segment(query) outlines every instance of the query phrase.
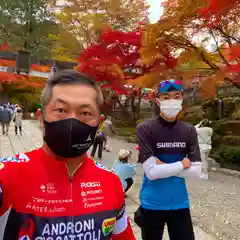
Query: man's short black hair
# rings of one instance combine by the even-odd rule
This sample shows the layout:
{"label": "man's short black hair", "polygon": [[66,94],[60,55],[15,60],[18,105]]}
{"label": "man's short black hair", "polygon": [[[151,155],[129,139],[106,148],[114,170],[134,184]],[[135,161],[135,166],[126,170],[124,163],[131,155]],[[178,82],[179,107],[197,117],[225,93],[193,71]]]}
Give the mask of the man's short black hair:
{"label": "man's short black hair", "polygon": [[96,90],[97,94],[97,103],[100,107],[103,103],[103,98],[101,90],[99,86],[97,85],[95,80],[88,76],[75,70],[69,69],[61,71],[55,74],[51,77],[48,80],[44,89],[42,93],[41,101],[43,110],[43,113],[46,106],[49,102],[52,96],[52,92],[54,87],[58,85],[76,84],[80,84],[89,86]]}

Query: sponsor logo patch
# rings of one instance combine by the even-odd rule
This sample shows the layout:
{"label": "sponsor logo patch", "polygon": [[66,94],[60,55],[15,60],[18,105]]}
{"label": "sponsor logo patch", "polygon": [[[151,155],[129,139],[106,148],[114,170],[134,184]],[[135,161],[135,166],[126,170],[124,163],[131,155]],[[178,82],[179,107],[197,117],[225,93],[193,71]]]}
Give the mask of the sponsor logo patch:
{"label": "sponsor logo patch", "polygon": [[106,219],[103,221],[102,228],[103,235],[106,236],[110,234],[113,230],[115,222],[116,222],[116,218],[108,218],[110,219]]}
{"label": "sponsor logo patch", "polygon": [[0,163],[0,169],[1,171],[4,167],[4,165],[1,161]]}
{"label": "sponsor logo patch", "polygon": [[95,161],[95,164],[97,167],[107,171],[111,172],[111,171],[99,163],[100,162]]}
{"label": "sponsor logo patch", "polygon": [[18,157],[12,156],[4,157],[0,158],[0,162],[4,163],[9,162],[14,162],[18,163],[27,162],[30,160],[26,154],[18,154]]}
{"label": "sponsor logo patch", "polygon": [[18,239],[20,240],[31,240],[29,236],[23,236]]}

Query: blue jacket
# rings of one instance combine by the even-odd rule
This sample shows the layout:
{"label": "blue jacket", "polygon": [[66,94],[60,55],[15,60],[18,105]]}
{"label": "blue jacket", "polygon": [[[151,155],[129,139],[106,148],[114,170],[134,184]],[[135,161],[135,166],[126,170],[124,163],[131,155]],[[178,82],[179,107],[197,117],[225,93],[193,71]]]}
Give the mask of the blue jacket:
{"label": "blue jacket", "polygon": [[9,123],[10,122],[12,117],[11,113],[8,108],[4,108],[0,113],[0,121],[5,123]]}
{"label": "blue jacket", "polygon": [[123,163],[119,161],[115,163],[113,171],[119,176],[125,190],[127,188],[127,184],[125,180],[129,178],[133,178],[133,177],[136,173],[136,165],[131,164],[127,163]]}

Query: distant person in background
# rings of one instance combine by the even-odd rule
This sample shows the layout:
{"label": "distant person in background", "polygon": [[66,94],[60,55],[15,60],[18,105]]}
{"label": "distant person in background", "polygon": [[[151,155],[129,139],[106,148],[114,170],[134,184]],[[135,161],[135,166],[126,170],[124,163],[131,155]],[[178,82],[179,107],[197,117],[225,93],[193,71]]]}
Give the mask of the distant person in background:
{"label": "distant person in background", "polygon": [[133,177],[136,173],[136,165],[130,164],[129,161],[131,158],[131,151],[125,149],[121,149],[118,154],[118,157],[119,159],[115,164],[112,169],[119,177],[123,185],[123,187],[125,191],[125,193],[130,189],[133,184]]}
{"label": "distant person in background", "polygon": [[4,108],[2,104],[0,104],[0,123],[1,121],[1,114]]}
{"label": "distant person in background", "polygon": [[105,137],[103,132],[99,129],[95,137],[92,150],[91,155],[92,158],[96,157],[95,156],[96,150],[98,150],[97,156],[98,160],[101,160],[102,158],[103,145],[105,141]]}
{"label": "distant person in background", "polygon": [[21,109],[21,107],[17,104],[13,106],[12,107],[14,111],[14,113],[17,112],[18,109]]}
{"label": "distant person in background", "polygon": [[114,130],[112,121],[110,116],[109,115],[103,123],[104,127],[103,131],[106,139],[106,140],[104,148],[107,152],[111,152],[110,137],[115,134],[115,130]]}
{"label": "distant person in background", "polygon": [[2,113],[4,108],[2,104],[0,104],[0,125],[2,125]]}
{"label": "distant person in background", "polygon": [[38,119],[41,115],[41,109],[39,107],[36,112],[37,117]]}
{"label": "distant person in background", "polygon": [[21,108],[19,106],[16,110],[16,112],[14,114],[13,118],[13,122],[15,122],[15,133],[17,136],[18,132],[18,128],[20,132],[20,135],[22,135],[22,126],[23,112]]}
{"label": "distant person in background", "polygon": [[202,164],[202,172],[201,179],[206,180],[208,179],[208,157],[210,152],[212,148],[212,142],[213,130],[211,127],[211,121],[207,120],[209,119],[205,119],[195,126],[198,136],[198,141],[200,149]]}
{"label": "distant person in background", "polygon": [[12,104],[10,102],[7,106],[7,108],[11,115],[11,120],[13,118],[14,110],[14,108]]}
{"label": "distant person in background", "polygon": [[97,156],[98,160],[101,160],[102,156],[103,148],[104,144],[106,141],[106,139],[104,133],[104,127],[103,123],[105,119],[105,117],[102,113],[100,116],[100,121],[98,129],[95,137],[91,154],[91,157],[94,158],[95,156],[96,151],[98,150]]}
{"label": "distant person in background", "polygon": [[138,152],[138,158],[137,162],[140,163],[141,163],[140,158],[140,148],[138,144],[136,147],[136,149]]}
{"label": "distant person in background", "polygon": [[3,136],[4,134],[8,135],[9,127],[12,117],[12,116],[11,112],[7,106],[8,105],[4,105],[4,108],[1,113],[1,118],[2,132]]}

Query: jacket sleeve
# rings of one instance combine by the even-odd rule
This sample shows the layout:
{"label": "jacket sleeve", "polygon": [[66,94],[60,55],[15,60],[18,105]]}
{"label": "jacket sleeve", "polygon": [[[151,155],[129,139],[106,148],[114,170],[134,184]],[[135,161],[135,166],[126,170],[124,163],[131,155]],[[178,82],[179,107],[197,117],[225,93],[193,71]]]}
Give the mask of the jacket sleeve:
{"label": "jacket sleeve", "polygon": [[128,217],[126,212],[125,203],[125,196],[122,185],[119,179],[118,180],[117,187],[119,190],[119,195],[118,193],[119,199],[119,210],[114,227],[112,237],[111,239],[114,240],[136,240]]}
{"label": "jacket sleeve", "polygon": [[177,174],[176,175],[176,176],[184,178],[200,178],[202,173],[202,166],[201,162],[192,162],[190,168],[186,169],[185,169],[179,173]]}
{"label": "jacket sleeve", "polygon": [[197,131],[195,127],[193,126],[192,125],[188,141],[188,146],[187,151],[188,149],[187,156],[191,161],[191,165],[190,168],[184,170],[176,175],[176,176],[186,178],[200,178],[202,173],[202,167],[200,151],[197,134]]}
{"label": "jacket sleeve", "polygon": [[14,181],[13,177],[16,175],[14,173],[18,164],[14,162],[11,162],[11,159],[15,159],[12,157],[8,157],[10,158],[0,158],[0,216],[4,215],[4,213],[8,211],[8,210],[12,204],[13,195],[14,189]]}

